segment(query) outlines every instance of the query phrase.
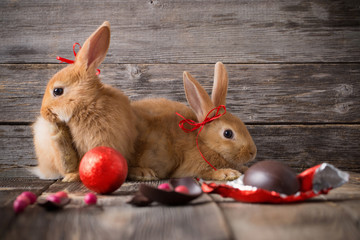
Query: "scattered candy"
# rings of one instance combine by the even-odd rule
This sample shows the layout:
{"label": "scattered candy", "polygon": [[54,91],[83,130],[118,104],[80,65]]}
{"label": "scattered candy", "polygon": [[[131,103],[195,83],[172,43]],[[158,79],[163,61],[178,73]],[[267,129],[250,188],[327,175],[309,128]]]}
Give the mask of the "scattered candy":
{"label": "scattered candy", "polygon": [[124,182],[127,176],[128,170],[127,161],[119,152],[114,149],[107,147],[101,146],[103,147],[97,147],[91,150],[84,155],[80,163],[79,170],[80,178],[84,185],[91,190],[101,194],[107,194],[111,193],[119,188]]}
{"label": "scattered candy", "polygon": [[67,193],[63,191],[60,191],[54,194],[54,195],[60,198],[68,198],[68,194]]}
{"label": "scattered candy", "polygon": [[22,201],[26,202],[26,205],[30,205],[30,199],[24,195],[23,196],[22,194],[18,196],[15,201]]}
{"label": "scattered candy", "polygon": [[[51,195],[50,195],[45,198],[42,198],[38,199],[37,204],[42,207],[49,211],[52,211],[61,209],[66,205],[70,203],[71,199],[67,197],[63,197],[63,198],[60,197],[55,194]],[[60,194],[59,194],[57,195],[62,195]]]}
{"label": "scattered candy", "polygon": [[28,191],[24,191],[26,192],[21,193],[15,200],[13,204],[13,208],[15,212],[15,213],[19,213],[23,212],[28,205],[33,204],[36,200],[37,197],[36,196],[34,193]]}
{"label": "scattered candy", "polygon": [[158,189],[167,191],[171,191],[171,185],[170,187],[169,183],[162,183],[164,184],[160,184],[158,187]]}
{"label": "scattered candy", "polygon": [[23,212],[28,205],[28,202],[27,202],[22,199],[16,199],[13,204],[13,208],[15,212],[15,213],[19,213]]}
{"label": "scattered candy", "polygon": [[47,200],[54,203],[59,204],[61,203],[61,198],[55,195],[50,195],[46,197],[46,201]]}
{"label": "scattered candy", "polygon": [[36,202],[37,196],[33,193],[29,191],[27,191],[23,192],[20,196],[24,196],[28,198],[30,202],[30,204],[34,204]]}
{"label": "scattered candy", "polygon": [[168,186],[162,184],[157,187],[149,186],[151,185],[141,184],[138,191],[134,196],[128,203],[137,206],[146,206],[150,205],[153,201],[161,203],[167,205],[183,205],[197,198],[202,194],[202,190],[197,181],[194,178],[188,177],[186,178],[170,179]]}
{"label": "scattered candy", "polygon": [[183,185],[179,185],[181,186],[177,186],[175,189],[175,191],[181,193],[185,194],[189,194],[189,191],[187,187]]}
{"label": "scattered candy", "polygon": [[96,195],[92,193],[87,193],[89,194],[86,194],[84,198],[84,202],[88,205],[92,205],[97,203],[97,197]]}

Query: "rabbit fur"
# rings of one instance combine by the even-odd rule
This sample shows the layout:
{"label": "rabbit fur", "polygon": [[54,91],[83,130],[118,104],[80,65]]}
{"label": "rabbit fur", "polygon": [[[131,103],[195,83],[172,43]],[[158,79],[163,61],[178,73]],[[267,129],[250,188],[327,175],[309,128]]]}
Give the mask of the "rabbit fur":
{"label": "rabbit fur", "polygon": [[[131,108],[129,98],[118,89],[102,83],[96,73],[97,68],[105,58],[110,42],[110,26],[109,22],[104,22],[86,41],[76,57],[75,63],[69,65],[54,75],[47,85],[43,99],[39,117],[33,126],[35,150],[38,161],[38,167],[37,171],[42,178],[53,178],[64,177],[63,181],[74,181],[79,179],[78,172],[79,161],[86,152],[97,146],[107,146],[118,150],[126,159],[130,159],[134,151],[134,144],[137,134],[135,123],[135,116]],[[60,91],[62,95],[57,95]]]}
{"label": "rabbit fur", "polygon": [[[205,126],[198,138],[200,150],[204,156],[217,170],[212,169],[202,158],[196,146],[197,132],[184,133],[177,125],[181,119],[174,113],[177,112],[186,118],[199,122],[203,121],[210,110],[220,105],[225,105],[228,83],[228,76],[224,65],[220,62],[215,65],[215,72],[214,83],[211,98],[200,84],[188,72],[184,72],[183,79],[186,97],[191,108],[181,103],[164,99],[147,99],[131,102],[127,96],[120,90],[102,83],[96,73],[97,68],[105,58],[110,42],[110,26],[109,22],[104,22],[85,42],[75,59],[75,63],[67,66],[53,76],[50,80],[45,91],[39,116],[33,126],[35,151],[38,159],[38,165],[36,172],[41,178],[54,179],[61,178],[65,181],[79,181],[78,169],[80,160],[86,152],[97,146],[107,146],[116,149],[128,160],[129,170],[128,178],[134,180],[151,180],[194,176],[205,179],[220,180],[229,180],[237,178],[245,168],[243,164],[254,159],[256,155],[256,147],[247,129],[241,120],[228,112],[220,118],[213,121]],[[224,130],[231,130],[233,135],[231,139],[224,137]]]}
{"label": "rabbit fur", "polygon": [[[199,148],[206,159],[217,169],[216,171],[202,158],[196,145],[197,131],[188,133],[183,132],[178,125],[181,118],[174,113],[177,112],[186,118],[201,123],[212,109],[220,105],[225,105],[228,85],[228,75],[224,65],[219,62],[215,65],[215,73],[213,89],[211,98],[190,73],[184,72],[183,77],[185,92],[190,108],[183,104],[165,99],[148,99],[132,102],[132,107],[137,117],[139,134],[135,144],[135,157],[130,160],[129,178],[136,180],[152,180],[168,178],[197,177],[208,180],[234,180],[247,168],[242,165],[254,159],[257,151],[256,147],[246,127],[240,119],[228,112],[219,118],[205,125],[199,136]],[[224,131],[232,130],[233,136],[229,139],[224,137]]]}

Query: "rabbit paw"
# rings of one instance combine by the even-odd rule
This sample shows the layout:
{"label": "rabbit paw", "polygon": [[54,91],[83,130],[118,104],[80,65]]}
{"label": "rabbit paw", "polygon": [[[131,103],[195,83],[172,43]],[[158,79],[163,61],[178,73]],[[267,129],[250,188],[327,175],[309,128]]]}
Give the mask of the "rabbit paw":
{"label": "rabbit paw", "polygon": [[53,123],[58,122],[58,118],[56,114],[54,113],[49,109],[44,109],[46,110],[41,110],[41,114],[45,120],[46,119],[48,121]]}
{"label": "rabbit paw", "polygon": [[212,180],[225,181],[229,181],[234,180],[241,176],[241,173],[238,171],[233,169],[229,169],[230,168],[226,169],[218,169],[217,171],[213,171],[211,176]]}
{"label": "rabbit paw", "polygon": [[128,179],[132,180],[145,181],[149,181],[156,180],[160,179],[156,176],[156,174],[152,169],[148,168],[145,168],[138,167],[134,168],[130,168],[129,170]]}
{"label": "rabbit paw", "polygon": [[80,181],[79,173],[77,172],[75,173],[69,173],[65,174],[64,179],[63,177],[62,182],[73,182]]}
{"label": "rabbit paw", "polygon": [[239,169],[240,174],[241,173],[245,173],[248,169],[248,167],[246,166],[241,166]]}

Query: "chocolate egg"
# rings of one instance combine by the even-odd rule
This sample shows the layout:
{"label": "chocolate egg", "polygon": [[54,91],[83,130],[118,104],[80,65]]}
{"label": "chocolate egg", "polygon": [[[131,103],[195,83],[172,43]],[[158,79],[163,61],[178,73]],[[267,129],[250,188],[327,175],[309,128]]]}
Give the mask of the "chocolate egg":
{"label": "chocolate egg", "polygon": [[288,195],[292,195],[299,191],[300,187],[297,177],[296,173],[289,167],[280,162],[276,161],[266,160],[268,161],[262,161],[257,163],[252,166],[245,172],[243,181],[245,185],[253,186],[255,187]]}

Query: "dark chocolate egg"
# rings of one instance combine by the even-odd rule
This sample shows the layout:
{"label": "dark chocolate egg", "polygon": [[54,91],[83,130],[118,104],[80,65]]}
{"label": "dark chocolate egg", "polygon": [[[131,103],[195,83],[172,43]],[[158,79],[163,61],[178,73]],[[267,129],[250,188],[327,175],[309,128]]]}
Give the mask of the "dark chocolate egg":
{"label": "dark chocolate egg", "polygon": [[245,185],[253,186],[259,188],[280,193],[283,193],[287,195],[292,195],[299,191],[300,187],[299,182],[294,171],[289,167],[280,162],[276,161],[267,160],[256,163],[252,166],[245,172],[243,181]]}

